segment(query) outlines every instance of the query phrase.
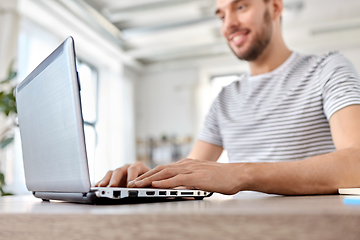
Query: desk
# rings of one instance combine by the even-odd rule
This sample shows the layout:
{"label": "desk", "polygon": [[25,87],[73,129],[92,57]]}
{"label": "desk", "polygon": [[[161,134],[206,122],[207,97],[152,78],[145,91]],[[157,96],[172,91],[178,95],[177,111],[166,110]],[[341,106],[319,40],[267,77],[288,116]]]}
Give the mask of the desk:
{"label": "desk", "polygon": [[189,201],[102,206],[55,202],[45,202],[30,196],[13,196],[0,198],[0,239],[134,239],[314,239],[318,240],[327,239],[360,239],[360,206],[345,205],[341,202],[343,197],[338,195],[297,197],[240,195],[235,199],[223,199],[211,198],[201,201]]}

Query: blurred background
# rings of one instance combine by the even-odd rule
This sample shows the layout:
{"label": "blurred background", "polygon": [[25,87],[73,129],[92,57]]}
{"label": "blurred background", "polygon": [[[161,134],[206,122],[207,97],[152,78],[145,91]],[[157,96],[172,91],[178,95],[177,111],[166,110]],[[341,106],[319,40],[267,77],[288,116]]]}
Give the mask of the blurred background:
{"label": "blurred background", "polygon": [[[248,64],[235,58],[220,33],[221,22],[214,15],[216,0],[0,0],[0,81],[1,100],[0,113],[0,190],[17,194],[28,193],[25,186],[19,132],[16,126],[16,113],[12,91],[13,87],[24,78],[70,34],[75,40],[82,91],[83,112],[91,182],[99,181],[107,171],[137,160],[142,161],[151,166],[168,163],[186,157],[196,139],[205,116],[212,102],[223,86],[240,79],[242,74],[248,70]],[[332,50],[339,50],[354,63],[355,67],[360,71],[360,0],[284,0],[283,30],[286,43],[291,49],[299,52],[320,54]],[[225,151],[220,160],[226,163],[227,157]]]}

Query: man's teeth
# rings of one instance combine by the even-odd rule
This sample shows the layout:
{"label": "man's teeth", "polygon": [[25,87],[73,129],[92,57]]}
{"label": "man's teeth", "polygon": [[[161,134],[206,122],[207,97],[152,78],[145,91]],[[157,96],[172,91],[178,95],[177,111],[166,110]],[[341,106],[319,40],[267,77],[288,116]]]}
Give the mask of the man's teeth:
{"label": "man's teeth", "polygon": [[235,36],[233,39],[233,41],[237,41],[241,39],[243,36],[244,35],[237,35],[239,36]]}

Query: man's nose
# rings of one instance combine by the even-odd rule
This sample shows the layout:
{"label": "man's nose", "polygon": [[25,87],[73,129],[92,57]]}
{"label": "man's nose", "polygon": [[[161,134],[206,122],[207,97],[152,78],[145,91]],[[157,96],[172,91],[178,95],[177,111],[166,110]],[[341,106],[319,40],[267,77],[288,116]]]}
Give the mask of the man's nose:
{"label": "man's nose", "polygon": [[223,22],[223,34],[224,32],[225,37],[229,37],[227,35],[232,33],[235,29],[239,28],[240,26],[241,25],[237,15],[234,13],[228,13]]}

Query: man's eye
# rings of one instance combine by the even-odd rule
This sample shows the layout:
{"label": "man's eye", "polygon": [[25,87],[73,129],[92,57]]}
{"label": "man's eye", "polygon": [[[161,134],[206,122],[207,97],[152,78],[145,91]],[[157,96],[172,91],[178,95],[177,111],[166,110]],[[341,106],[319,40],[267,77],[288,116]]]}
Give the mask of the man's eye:
{"label": "man's eye", "polygon": [[245,5],[242,5],[238,7],[238,10],[241,10],[245,8]]}

